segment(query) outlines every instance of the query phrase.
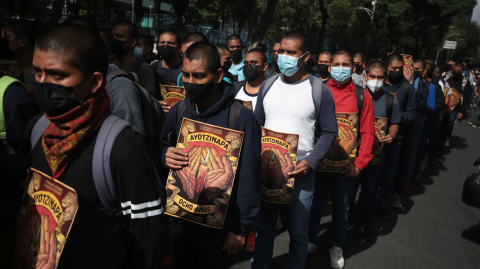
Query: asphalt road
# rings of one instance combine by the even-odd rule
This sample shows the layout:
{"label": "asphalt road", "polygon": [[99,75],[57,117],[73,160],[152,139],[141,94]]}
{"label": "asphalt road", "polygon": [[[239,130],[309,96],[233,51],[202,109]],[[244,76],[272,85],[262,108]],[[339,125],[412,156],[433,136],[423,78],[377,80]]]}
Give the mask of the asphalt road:
{"label": "asphalt road", "polygon": [[[470,174],[479,171],[472,164],[480,155],[480,128],[472,128],[465,119],[455,124],[450,146],[446,149],[445,160],[433,166],[423,163],[418,185],[411,186],[409,194],[402,195],[402,208],[390,208],[391,221],[381,221],[375,217],[373,227],[378,239],[374,242],[363,242],[357,230],[357,225],[353,230],[348,231],[344,248],[345,268],[366,268],[370,269],[383,268],[436,268],[461,269],[480,268],[480,209],[468,207],[461,202],[461,195],[465,178]],[[308,255],[305,268],[330,268],[328,251],[329,229],[331,225],[331,209],[330,204],[325,204],[324,214],[318,234],[319,242],[316,252]],[[289,234],[282,230],[275,240],[274,255],[271,268],[282,268],[288,256]],[[250,268],[249,262],[251,254],[243,252],[235,257],[232,268],[237,269]],[[468,114],[473,115],[473,108]]]}

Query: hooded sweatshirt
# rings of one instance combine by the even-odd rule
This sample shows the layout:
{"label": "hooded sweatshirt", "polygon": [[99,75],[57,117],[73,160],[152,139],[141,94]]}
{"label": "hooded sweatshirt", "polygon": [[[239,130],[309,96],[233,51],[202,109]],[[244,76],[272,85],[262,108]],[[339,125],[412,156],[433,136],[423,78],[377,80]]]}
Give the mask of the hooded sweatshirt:
{"label": "hooded sweatshirt", "polygon": [[402,84],[407,79],[403,78],[400,82],[394,85],[390,85],[385,82],[383,88],[384,91],[390,93],[397,93],[397,99],[400,104],[401,122],[399,126],[399,130],[396,139],[400,140],[403,138],[406,128],[410,128],[412,123],[415,121],[417,115],[416,108],[417,105],[416,100],[416,94],[414,86],[410,83],[409,88],[408,100],[404,100]]}
{"label": "hooded sweatshirt", "polygon": [[[364,89],[364,103],[363,108],[359,122],[359,139],[361,140],[360,147],[358,150],[358,155],[355,160],[354,165],[361,170],[365,168],[372,158],[372,148],[374,140],[374,135],[375,131],[374,124],[374,116],[373,103],[369,93]],[[356,89],[352,78],[348,83],[338,84],[332,78],[327,84],[331,91],[334,99],[336,113],[349,112],[354,112],[358,113]]]}
{"label": "hooded sweatshirt", "polygon": [[[223,228],[220,230],[210,228],[174,217],[170,227],[172,233],[177,234],[181,233],[182,229],[195,230],[204,233],[210,233],[214,234],[231,232],[238,235],[245,236],[247,226],[253,224],[257,215],[260,206],[261,166],[261,130],[260,126],[252,112],[247,107],[242,107],[239,115],[236,119],[235,130],[244,132],[244,136],[239,163],[236,173]],[[191,102],[187,94],[185,100],[185,110],[177,125],[177,116],[178,104],[172,107],[168,114],[162,130],[161,140],[165,147],[162,156],[162,162],[166,167],[165,155],[169,147],[174,147],[180,132],[181,123],[184,117],[194,120],[225,128],[230,128],[229,120],[230,108],[234,101],[234,90],[233,85],[222,80],[217,86],[222,94],[221,98],[205,111],[198,112],[195,104]]]}

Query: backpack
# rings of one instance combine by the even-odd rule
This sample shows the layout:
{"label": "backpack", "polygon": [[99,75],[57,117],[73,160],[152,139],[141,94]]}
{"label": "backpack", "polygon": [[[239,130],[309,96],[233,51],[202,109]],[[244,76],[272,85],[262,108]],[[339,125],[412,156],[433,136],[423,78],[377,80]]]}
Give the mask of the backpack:
{"label": "backpack", "polygon": [[[149,67],[152,68],[155,78],[155,82],[154,97],[159,100],[162,100],[161,92],[160,88],[160,84],[165,85],[166,80],[165,79],[162,75],[156,72],[156,68],[152,66]],[[130,72],[134,72],[138,77],[140,73],[141,64],[145,62],[144,59],[137,57],[136,56],[132,65],[131,70],[128,71]],[[118,57],[114,56],[116,57],[111,58],[110,63],[114,63],[112,62]],[[155,63],[157,68],[158,66],[159,61],[154,63],[155,66]]]}
{"label": "backpack", "polygon": [[160,157],[163,150],[163,145],[160,140],[161,131],[166,117],[163,109],[157,100],[140,85],[136,74],[131,72],[127,73],[119,69],[115,69],[107,74],[107,87],[111,82],[112,80],[118,77],[125,77],[132,81],[136,87],[137,95],[139,98],[139,102],[141,109],[144,126],[145,136],[144,142],[145,142],[147,151],[154,162],[161,177],[166,179],[168,172],[164,166],[160,164]]}
{"label": "backpack", "polygon": [[247,81],[245,80],[243,81],[241,81],[235,84],[234,93],[234,97],[236,96],[243,86],[245,86],[245,85]]}
{"label": "backpack", "polygon": [[[105,120],[99,130],[93,153],[92,170],[95,187],[104,207],[101,209],[109,215],[117,217],[120,221],[123,217],[123,214],[121,205],[118,199],[118,194],[112,176],[110,168],[110,156],[113,145],[119,133],[131,125],[125,121],[112,114],[110,114]],[[43,114],[35,124],[31,132],[30,141],[30,151],[32,151],[43,135],[47,127],[49,121]],[[155,172],[161,197],[165,197],[163,184],[155,170]],[[164,203],[163,198],[161,203]]]}

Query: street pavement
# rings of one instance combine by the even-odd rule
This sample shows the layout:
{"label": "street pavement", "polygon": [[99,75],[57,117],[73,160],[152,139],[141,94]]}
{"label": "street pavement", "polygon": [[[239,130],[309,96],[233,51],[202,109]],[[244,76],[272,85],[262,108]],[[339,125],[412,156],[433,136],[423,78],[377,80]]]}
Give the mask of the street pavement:
{"label": "street pavement", "polygon": [[[403,269],[428,268],[469,269],[480,268],[480,209],[469,207],[461,202],[461,197],[464,180],[469,174],[478,172],[477,168],[473,166],[473,162],[480,156],[480,128],[473,128],[467,124],[469,119],[456,122],[450,143],[450,147],[446,147],[446,153],[442,162],[437,162],[435,166],[429,165],[424,161],[418,185],[411,186],[410,193],[401,195],[402,208],[390,208],[391,221],[381,221],[375,216],[373,226],[375,232],[378,237],[376,241],[372,242],[362,240],[357,230],[360,216],[356,215],[356,224],[354,229],[348,231],[344,248],[345,268],[373,269],[396,268]],[[330,268],[329,263],[328,245],[331,223],[331,205],[326,203],[318,234],[319,242],[316,252],[308,255],[305,268]],[[271,268],[283,268],[288,256],[289,235],[287,231],[281,230],[275,241],[273,258]],[[251,254],[243,252],[235,257],[231,268],[236,269],[250,268],[249,262]],[[472,108],[468,114],[473,115]]]}

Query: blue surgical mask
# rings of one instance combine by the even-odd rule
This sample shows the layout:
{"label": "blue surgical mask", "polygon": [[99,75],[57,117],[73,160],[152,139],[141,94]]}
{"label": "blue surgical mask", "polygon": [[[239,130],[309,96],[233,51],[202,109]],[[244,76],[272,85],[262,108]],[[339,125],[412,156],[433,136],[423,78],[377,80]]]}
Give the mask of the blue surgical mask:
{"label": "blue surgical mask", "polygon": [[135,47],[134,50],[134,55],[138,57],[142,57],[144,56],[143,49],[138,47]]}
{"label": "blue surgical mask", "polygon": [[305,54],[299,57],[299,58],[283,54],[278,55],[278,65],[280,70],[284,75],[288,77],[294,75],[304,63],[304,61],[301,66],[297,66],[298,60],[304,56]]}
{"label": "blue surgical mask", "polygon": [[351,77],[351,72],[352,68],[344,67],[331,67],[331,75],[335,82],[342,84],[348,81]]}

